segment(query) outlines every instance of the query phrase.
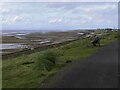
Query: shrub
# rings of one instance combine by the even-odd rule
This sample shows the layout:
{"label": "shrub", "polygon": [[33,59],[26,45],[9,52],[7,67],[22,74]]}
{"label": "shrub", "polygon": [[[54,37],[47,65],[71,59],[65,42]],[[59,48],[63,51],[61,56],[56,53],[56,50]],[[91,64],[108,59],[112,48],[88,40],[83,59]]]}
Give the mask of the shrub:
{"label": "shrub", "polygon": [[115,35],[114,38],[118,38],[118,35]]}
{"label": "shrub", "polygon": [[36,65],[39,70],[45,70],[49,71],[53,69],[56,63],[56,56],[54,52],[48,51],[46,52],[42,55],[37,57],[37,61],[36,64],[38,65]]}
{"label": "shrub", "polygon": [[71,63],[72,61],[71,60],[67,60],[66,63]]}
{"label": "shrub", "polygon": [[54,52],[49,51],[47,52],[43,55],[43,57],[44,59],[49,61],[53,63],[54,65],[56,61],[56,56]]}

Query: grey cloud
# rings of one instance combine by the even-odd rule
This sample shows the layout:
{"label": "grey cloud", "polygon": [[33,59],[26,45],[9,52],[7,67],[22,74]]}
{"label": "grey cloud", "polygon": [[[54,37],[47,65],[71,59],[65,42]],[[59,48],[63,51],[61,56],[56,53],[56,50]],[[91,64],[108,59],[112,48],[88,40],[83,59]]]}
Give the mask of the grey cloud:
{"label": "grey cloud", "polygon": [[58,2],[60,3],[56,2],[58,3],[54,2],[56,3],[48,3],[47,6],[53,8],[60,8],[69,9],[73,9],[80,6],[81,3],[75,2]]}

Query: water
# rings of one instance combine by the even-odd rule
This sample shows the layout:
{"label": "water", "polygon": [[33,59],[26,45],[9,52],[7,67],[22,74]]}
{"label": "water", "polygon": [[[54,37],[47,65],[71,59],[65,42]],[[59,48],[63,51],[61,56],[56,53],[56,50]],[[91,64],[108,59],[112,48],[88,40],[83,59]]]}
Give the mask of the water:
{"label": "water", "polygon": [[54,29],[56,30],[2,30],[0,33],[0,37],[1,35],[4,36],[13,36],[17,34],[18,35],[24,34],[25,36],[27,34],[40,32],[40,33],[53,32],[61,32],[66,30],[58,30]]}
{"label": "water", "polygon": [[0,50],[7,49],[11,49],[24,48],[28,48],[28,46],[26,45],[21,44],[23,43],[8,43],[10,44],[6,43],[4,44],[0,44]]}
{"label": "water", "polygon": [[[3,33],[0,35],[5,36],[15,36],[17,38],[21,39],[25,39],[25,37],[24,36],[31,33],[41,32],[44,33],[49,31],[47,30],[23,30],[25,31],[21,30],[4,30],[0,33]],[[6,44],[3,43],[1,44],[0,45],[0,50],[7,49],[11,49],[24,48],[28,48],[28,46],[26,45],[21,44],[23,43],[4,43]],[[48,43],[44,41],[43,43],[42,41],[37,43],[41,44]],[[52,30],[51,29],[51,31],[52,31]]]}
{"label": "water", "polygon": [[27,31],[29,32],[21,31],[3,31],[1,35],[0,33],[0,35],[5,36],[22,36],[32,33],[32,32]]}

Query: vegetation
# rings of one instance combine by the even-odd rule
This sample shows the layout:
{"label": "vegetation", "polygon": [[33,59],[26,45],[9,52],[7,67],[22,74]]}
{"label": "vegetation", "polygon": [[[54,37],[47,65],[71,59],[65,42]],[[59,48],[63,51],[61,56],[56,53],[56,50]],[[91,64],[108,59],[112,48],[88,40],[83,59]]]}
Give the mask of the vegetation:
{"label": "vegetation", "polygon": [[[81,39],[77,41],[75,41],[63,46],[51,49],[40,52],[34,53],[30,55],[24,55],[19,57],[13,58],[15,59],[4,60],[3,63],[3,88],[31,88],[40,87],[40,84],[41,86],[43,82],[51,76],[52,76],[56,73],[62,68],[68,64],[69,62],[73,62],[76,60],[82,60],[82,58],[85,58],[92,55],[97,52],[100,48],[101,47],[93,47],[90,42],[91,39],[89,38],[84,38],[86,39]],[[117,40],[117,33],[115,32],[109,34],[101,36],[101,45],[103,46],[108,44],[114,41],[115,40]]]}
{"label": "vegetation", "polygon": [[46,51],[43,55],[39,56],[36,57],[36,62],[35,67],[39,70],[44,70],[51,71],[55,66],[56,60],[56,56],[54,52],[47,51],[47,53]]}

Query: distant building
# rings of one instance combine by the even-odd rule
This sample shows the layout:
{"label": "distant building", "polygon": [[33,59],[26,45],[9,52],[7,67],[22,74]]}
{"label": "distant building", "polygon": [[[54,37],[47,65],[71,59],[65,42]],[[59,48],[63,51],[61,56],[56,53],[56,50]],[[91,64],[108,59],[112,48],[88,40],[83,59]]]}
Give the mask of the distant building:
{"label": "distant building", "polygon": [[86,35],[88,33],[83,32],[79,32],[78,34],[77,32],[78,37],[82,37]]}
{"label": "distant building", "polygon": [[113,29],[111,28],[106,28],[102,29],[98,28],[95,32],[99,34],[102,33],[108,33],[113,31]]}
{"label": "distant building", "polygon": [[106,33],[112,32],[113,29],[111,28],[107,28],[105,29]]}

